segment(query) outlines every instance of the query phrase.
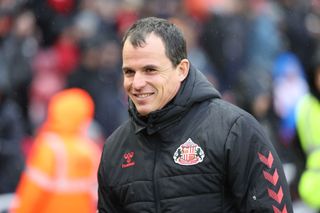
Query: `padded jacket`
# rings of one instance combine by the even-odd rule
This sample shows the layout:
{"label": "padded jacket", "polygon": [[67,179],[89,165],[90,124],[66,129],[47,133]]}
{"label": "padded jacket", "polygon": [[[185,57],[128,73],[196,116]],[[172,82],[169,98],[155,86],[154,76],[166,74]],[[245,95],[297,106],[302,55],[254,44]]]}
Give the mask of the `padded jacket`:
{"label": "padded jacket", "polygon": [[191,67],[188,76],[176,96],[167,106],[162,109],[151,113],[147,119],[141,119],[135,109],[133,104],[129,99],[129,112],[131,116],[129,120],[118,128],[106,141],[100,163],[98,174],[99,190],[98,209],[100,213],[121,213],[128,212],[132,213],[163,212],[187,213],[256,212],[293,212],[288,188],[281,163],[275,150],[259,123],[249,114],[237,107],[222,100],[219,94],[200,72]]}

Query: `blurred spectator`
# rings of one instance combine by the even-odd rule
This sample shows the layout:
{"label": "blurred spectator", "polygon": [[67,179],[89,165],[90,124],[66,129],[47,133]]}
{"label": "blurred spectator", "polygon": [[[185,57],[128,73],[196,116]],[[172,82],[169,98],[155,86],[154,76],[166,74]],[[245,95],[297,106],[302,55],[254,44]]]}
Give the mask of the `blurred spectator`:
{"label": "blurred spectator", "polygon": [[227,0],[184,0],[183,2],[184,8],[189,15],[195,19],[199,21],[203,21],[210,17],[211,13],[216,11],[219,10],[221,9],[219,8],[224,8],[226,2],[228,3],[231,1]]}
{"label": "blurred spectator", "polygon": [[216,78],[216,71],[212,64],[209,60],[205,52],[200,44],[199,45],[200,28],[199,24],[191,19],[189,19],[186,17],[175,17],[171,18],[171,20],[174,24],[180,28],[184,35],[187,44],[188,58],[193,65],[203,72],[206,76],[214,85],[218,87],[218,81]]}
{"label": "blurred spectator", "polygon": [[88,41],[83,45],[81,62],[79,66],[67,79],[67,87],[78,87],[87,91],[93,99],[96,107],[95,110],[95,119],[100,126],[105,137],[109,136],[110,133],[115,130],[126,117],[126,108],[124,104],[124,96],[121,90],[121,78],[120,49],[119,42],[107,39],[108,40],[102,41],[92,40],[94,41]]}
{"label": "blurred spectator", "polygon": [[246,56],[245,63],[246,69],[250,69],[254,68],[258,72],[264,72],[257,74],[263,76],[268,75],[271,77],[268,83],[271,82],[271,78],[274,62],[278,55],[284,51],[285,46],[282,33],[280,30],[281,16],[280,8],[276,4],[271,1],[267,0],[248,0],[248,10],[246,16],[248,20],[247,36],[246,47]]}
{"label": "blurred spectator", "polygon": [[27,6],[32,10],[34,14],[37,18],[37,24],[41,30],[42,38],[41,42],[41,46],[47,47],[52,45],[56,40],[61,32],[62,29],[71,22],[74,16],[77,12],[78,6],[80,0],[27,0]]}
{"label": "blurred spectator", "polygon": [[47,106],[50,99],[53,95],[64,88],[65,84],[65,78],[59,70],[59,56],[57,55],[57,51],[53,48],[39,50],[33,61],[33,79],[31,85],[30,92],[29,115],[32,128],[32,132],[43,122],[46,116],[47,112]]}
{"label": "blurred spectator", "polygon": [[27,166],[18,186],[16,193],[16,197],[13,203],[12,212],[71,212],[85,212],[83,213],[95,212],[96,206],[96,174],[99,161],[100,150],[96,143],[88,138],[87,134],[88,126],[93,119],[94,105],[91,98],[85,91],[73,87],[72,89],[64,90],[53,96],[50,100],[47,119],[37,133],[33,146],[27,161]]}
{"label": "blurred spectator", "polygon": [[[320,53],[320,1],[318,0],[310,0],[310,8],[308,13],[306,16],[305,23],[307,31],[310,36],[312,41],[311,45],[314,45],[311,47],[309,47],[309,51],[311,51],[307,54],[313,53],[315,55],[319,55]],[[306,57],[310,56],[311,55],[307,55]]]}
{"label": "blurred spectator", "polygon": [[1,10],[0,13],[0,44],[6,37],[10,31],[12,23],[12,17],[8,11],[5,11]]}
{"label": "blurred spectator", "polygon": [[117,26],[116,20],[117,14],[120,9],[119,5],[121,4],[121,1],[111,0],[106,1],[104,0],[97,0],[93,1],[89,0],[83,0],[80,4],[80,9],[75,16],[73,21],[75,30],[76,30],[76,34],[77,38],[80,43],[84,41],[91,40],[102,40],[108,38],[117,38]]}
{"label": "blurred spectator", "polygon": [[320,141],[320,73],[320,61],[319,55],[311,65],[307,71],[308,82],[310,89],[310,93],[306,94],[300,101],[296,111],[297,115],[297,132],[298,136],[303,152],[305,153],[306,161],[305,169],[301,176],[298,190],[302,200],[312,207],[320,211]]}
{"label": "blurred spectator", "polygon": [[33,76],[32,67],[32,61],[38,50],[38,46],[37,29],[35,23],[35,19],[34,15],[31,11],[27,10],[23,10],[16,14],[15,18],[12,24],[12,28],[8,37],[3,41],[3,45],[0,51],[1,51],[2,59],[5,64],[5,70],[8,74],[9,79],[10,83],[10,95],[19,105],[22,110],[23,116],[21,121],[25,127],[29,135],[31,133],[30,124],[28,113],[30,84],[31,84]]}
{"label": "blurred spectator", "polygon": [[75,15],[74,20],[74,26],[77,32],[77,36],[79,41],[86,40],[88,40],[95,37],[99,37],[100,23],[100,18],[94,9],[94,4],[92,0],[90,3],[84,5],[82,9]]}
{"label": "blurred spectator", "polygon": [[24,157],[22,152],[21,145],[24,134],[23,127],[21,111],[17,104],[9,98],[7,93],[9,89],[8,84],[8,79],[1,75],[0,80],[0,194],[9,193],[14,192],[18,183],[21,173],[24,168]]}
{"label": "blurred spectator", "polygon": [[300,62],[303,66],[308,66],[306,65],[310,63],[309,59],[310,60],[314,54],[316,50],[316,40],[310,32],[310,30],[318,28],[318,24],[315,24],[311,27],[307,20],[308,15],[310,11],[311,2],[319,1],[317,0],[310,0],[306,1],[296,0],[280,0],[278,2],[282,9],[283,13],[283,23],[282,27],[288,47],[288,50],[295,54],[298,58]]}
{"label": "blurred spectator", "polygon": [[76,29],[72,24],[67,24],[61,28],[61,32],[51,46],[39,48],[32,61],[33,78],[30,86],[29,97],[29,106],[28,110],[32,132],[41,123],[43,122],[46,115],[47,104],[52,95],[64,88],[67,76],[79,65],[79,42]]}
{"label": "blurred spectator", "polygon": [[284,52],[283,54],[279,55],[275,61],[272,78],[273,77],[274,108],[276,113],[280,119],[280,126],[279,130],[282,143],[288,144],[291,143],[294,137],[295,125],[295,115],[294,111],[297,104],[299,100],[307,91],[308,87],[305,77],[303,66],[295,55],[289,52]]}
{"label": "blurred spectator", "polygon": [[102,45],[100,63],[99,80],[97,83],[96,91],[93,95],[96,104],[96,108],[95,119],[101,126],[104,136],[107,137],[125,120],[128,118],[127,107],[127,100],[125,95],[122,89],[122,72],[120,56],[121,53],[120,48],[120,42],[113,40],[106,40]]}
{"label": "blurred spectator", "polygon": [[143,5],[143,0],[122,0],[119,6],[119,9],[117,15],[116,13],[116,18],[117,32],[120,38],[121,37],[125,32],[139,17],[140,13],[139,13]]}
{"label": "blurred spectator", "polygon": [[203,22],[203,29],[200,40],[203,47],[209,59],[216,69],[216,74],[219,84],[219,90],[221,91],[223,98],[235,103],[234,87],[239,79],[240,72],[243,68],[245,64],[246,52],[247,27],[247,20],[244,14],[246,12],[241,4],[236,1],[230,0],[224,3],[219,4],[219,10],[214,10],[208,18]]}
{"label": "blurred spectator", "polygon": [[63,78],[67,78],[65,77],[70,74],[78,65],[79,61],[79,46],[78,48],[79,41],[76,34],[77,32],[74,26],[72,25],[66,25],[61,31],[56,41],[52,46],[54,51],[56,52],[57,62],[57,70]]}

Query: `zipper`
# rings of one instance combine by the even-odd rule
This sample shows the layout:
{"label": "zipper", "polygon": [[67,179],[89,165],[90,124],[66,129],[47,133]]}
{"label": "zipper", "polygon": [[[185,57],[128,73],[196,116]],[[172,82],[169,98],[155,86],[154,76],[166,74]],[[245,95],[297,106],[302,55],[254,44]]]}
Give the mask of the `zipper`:
{"label": "zipper", "polygon": [[154,162],[153,177],[153,188],[154,192],[155,206],[156,213],[160,213],[161,212],[160,205],[160,201],[159,188],[157,178],[158,180],[158,168],[159,148],[160,144],[156,141],[155,146]]}

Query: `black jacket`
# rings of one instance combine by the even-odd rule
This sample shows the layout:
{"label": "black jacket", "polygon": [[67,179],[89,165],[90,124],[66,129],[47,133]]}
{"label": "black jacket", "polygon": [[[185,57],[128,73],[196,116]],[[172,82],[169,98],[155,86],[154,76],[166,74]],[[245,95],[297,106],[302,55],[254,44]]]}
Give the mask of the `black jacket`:
{"label": "black jacket", "polygon": [[258,123],[253,117],[244,111],[220,99],[219,94],[200,72],[191,68],[188,76],[175,98],[164,109],[151,113],[146,120],[140,119],[131,101],[129,101],[131,119],[118,128],[107,140],[105,144],[98,173],[99,189],[99,195],[98,208],[100,213],[147,212],[204,213],[217,212],[293,212],[288,188],[280,161],[277,154]]}

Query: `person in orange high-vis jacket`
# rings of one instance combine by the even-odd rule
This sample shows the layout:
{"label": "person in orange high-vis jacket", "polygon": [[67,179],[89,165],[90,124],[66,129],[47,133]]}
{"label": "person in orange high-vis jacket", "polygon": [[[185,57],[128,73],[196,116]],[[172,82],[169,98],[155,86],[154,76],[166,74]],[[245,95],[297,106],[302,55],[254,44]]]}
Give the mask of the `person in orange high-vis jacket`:
{"label": "person in orange high-vis jacket", "polygon": [[62,91],[53,96],[49,103],[47,118],[37,134],[32,148],[28,156],[27,165],[19,183],[13,203],[10,212],[15,213],[33,213],[37,212],[46,213],[62,213],[66,212],[89,213],[96,211],[97,197],[97,181],[96,174],[101,152],[98,145],[87,136],[86,132],[93,117],[94,109],[94,105],[90,96],[83,90],[76,88],[70,88]]}

